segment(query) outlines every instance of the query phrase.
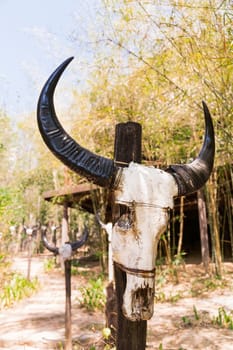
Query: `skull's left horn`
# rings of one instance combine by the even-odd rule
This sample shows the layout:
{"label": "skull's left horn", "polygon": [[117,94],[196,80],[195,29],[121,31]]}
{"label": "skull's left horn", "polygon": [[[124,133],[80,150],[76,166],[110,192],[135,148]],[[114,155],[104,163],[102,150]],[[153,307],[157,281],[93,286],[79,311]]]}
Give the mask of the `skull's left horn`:
{"label": "skull's left horn", "polygon": [[177,183],[178,187],[178,196],[187,195],[194,192],[198,190],[205,184],[209,177],[212,171],[214,161],[215,149],[215,143],[214,130],[211,116],[208,108],[204,101],[203,103],[202,101],[205,119],[205,134],[203,143],[202,148],[198,156],[194,161],[189,164],[179,165],[180,164],[170,165],[166,171],[173,175]]}
{"label": "skull's left horn", "polygon": [[44,141],[48,147],[54,154],[58,158],[67,166],[80,175],[86,177],[87,179],[100,186],[107,187],[111,187],[114,181],[117,168],[114,164],[113,160],[99,156],[80,146],[77,142],[68,135],[61,125],[56,115],[53,99],[54,92],[59,79],[66,68],[73,58],[71,57],[66,60],[54,71],[45,84],[41,92],[38,102],[37,113],[37,117],[39,129]]}

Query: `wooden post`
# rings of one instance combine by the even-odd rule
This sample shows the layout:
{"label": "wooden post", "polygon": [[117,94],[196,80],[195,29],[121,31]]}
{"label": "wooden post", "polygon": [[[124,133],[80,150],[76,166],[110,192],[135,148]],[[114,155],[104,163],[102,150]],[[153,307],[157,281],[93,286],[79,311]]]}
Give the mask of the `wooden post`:
{"label": "wooden post", "polygon": [[203,189],[200,189],[197,193],[198,208],[199,222],[200,233],[201,249],[202,260],[205,270],[206,273],[210,272],[209,271],[209,246],[208,237],[207,222],[206,207],[204,197],[204,193]]}
{"label": "wooden post", "polygon": [[208,188],[209,190],[209,210],[210,224],[212,239],[212,249],[214,257],[216,274],[220,277],[222,276],[222,261],[219,232],[218,217],[217,204],[218,206],[217,197],[217,172],[213,170],[210,179]]}
{"label": "wooden post", "polygon": [[179,238],[177,252],[178,257],[181,253],[183,240],[184,222],[184,196],[181,196],[180,199],[180,221]]}
{"label": "wooden post", "polygon": [[71,317],[71,260],[66,260],[64,264],[65,270],[65,284],[66,294],[65,313],[65,350],[72,350],[72,336]]}
{"label": "wooden post", "polygon": [[30,282],[31,275],[30,277],[31,273],[31,266],[32,250],[32,235],[30,235],[32,234],[28,235],[28,265],[27,274],[27,278]]}
{"label": "wooden post", "polygon": [[62,224],[61,233],[62,237],[61,241],[62,245],[69,241],[69,237],[68,232],[69,231],[68,224],[69,215],[68,214],[68,203],[66,202],[64,202],[63,207],[63,211]]}
{"label": "wooden post", "polygon": [[[71,261],[69,260],[64,260],[66,261],[61,260],[61,265],[65,266],[64,267],[65,279],[65,350],[72,350],[72,340],[71,319]],[[62,228],[62,245],[69,241],[69,226],[68,222],[69,218],[68,211],[68,203],[64,201],[63,207]]]}
{"label": "wooden post", "polygon": [[[126,286],[126,273],[119,268],[116,264],[114,264],[115,280],[117,303],[117,329],[116,350],[145,350],[146,344],[147,321],[131,321],[125,318],[122,312],[123,297]],[[141,125],[133,122],[128,122],[126,123],[121,123],[116,126],[115,145],[114,151],[115,153],[115,163],[122,167],[127,166],[129,162],[133,161],[141,164]],[[119,218],[119,213],[124,214],[124,207],[113,203],[113,225]]]}
{"label": "wooden post", "polygon": [[28,237],[28,264],[27,279],[30,280],[31,268],[32,249],[32,237],[33,229],[29,227],[29,228],[26,229],[26,233]]}

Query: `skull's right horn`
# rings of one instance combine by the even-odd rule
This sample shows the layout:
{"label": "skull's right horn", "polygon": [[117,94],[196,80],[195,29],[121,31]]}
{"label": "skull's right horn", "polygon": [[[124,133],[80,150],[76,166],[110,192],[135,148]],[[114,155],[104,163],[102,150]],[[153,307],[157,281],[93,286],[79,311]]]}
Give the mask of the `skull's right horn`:
{"label": "skull's right horn", "polygon": [[61,125],[56,115],[53,99],[55,88],[60,77],[67,66],[74,57],[71,57],[66,60],[54,71],[45,84],[41,92],[38,102],[37,113],[37,117],[39,129],[44,141],[48,147],[54,154],[58,158],[67,166],[80,175],[86,177],[87,179],[100,186],[107,187],[112,187],[117,169],[113,160],[97,155],[82,147],[73,139],[67,134]]}
{"label": "skull's right horn", "polygon": [[208,108],[204,101],[202,101],[205,119],[205,134],[203,143],[202,148],[198,156],[194,161],[189,164],[180,164],[170,165],[166,171],[173,175],[177,183],[178,187],[178,196],[187,195],[196,191],[202,187],[206,182],[209,178],[212,171],[214,161],[215,149],[215,143],[214,130],[211,116]]}

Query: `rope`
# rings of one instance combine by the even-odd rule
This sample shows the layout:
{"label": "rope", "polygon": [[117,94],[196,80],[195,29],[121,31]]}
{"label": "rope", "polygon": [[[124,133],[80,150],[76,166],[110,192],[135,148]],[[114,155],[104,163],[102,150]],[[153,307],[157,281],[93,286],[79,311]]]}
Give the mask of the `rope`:
{"label": "rope", "polygon": [[170,211],[170,207],[164,207],[156,204],[150,203],[140,202],[132,201],[132,202],[121,200],[117,200],[116,198],[115,202],[118,204],[121,204],[126,205],[132,208],[139,207],[152,208],[161,209],[166,212],[168,212]]}
{"label": "rope", "polygon": [[123,166],[121,165],[125,166],[129,166],[129,162],[119,161],[114,161],[114,164],[117,166]]}

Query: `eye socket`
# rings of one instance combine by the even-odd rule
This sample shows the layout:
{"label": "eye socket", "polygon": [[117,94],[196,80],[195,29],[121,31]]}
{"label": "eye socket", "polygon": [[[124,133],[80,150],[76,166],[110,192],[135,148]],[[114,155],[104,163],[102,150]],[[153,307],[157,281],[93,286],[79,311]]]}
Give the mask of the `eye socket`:
{"label": "eye socket", "polygon": [[133,218],[132,211],[128,206],[120,204],[118,210],[118,215],[117,226],[122,230],[129,230],[133,225]]}
{"label": "eye socket", "polygon": [[132,217],[130,213],[126,213],[128,214],[123,214],[119,219],[117,223],[118,227],[119,227],[123,230],[128,230],[132,227],[133,223],[132,221]]}
{"label": "eye socket", "polygon": [[129,213],[130,210],[128,206],[120,204],[118,204],[116,203],[113,208],[113,220],[114,224],[125,214]]}

